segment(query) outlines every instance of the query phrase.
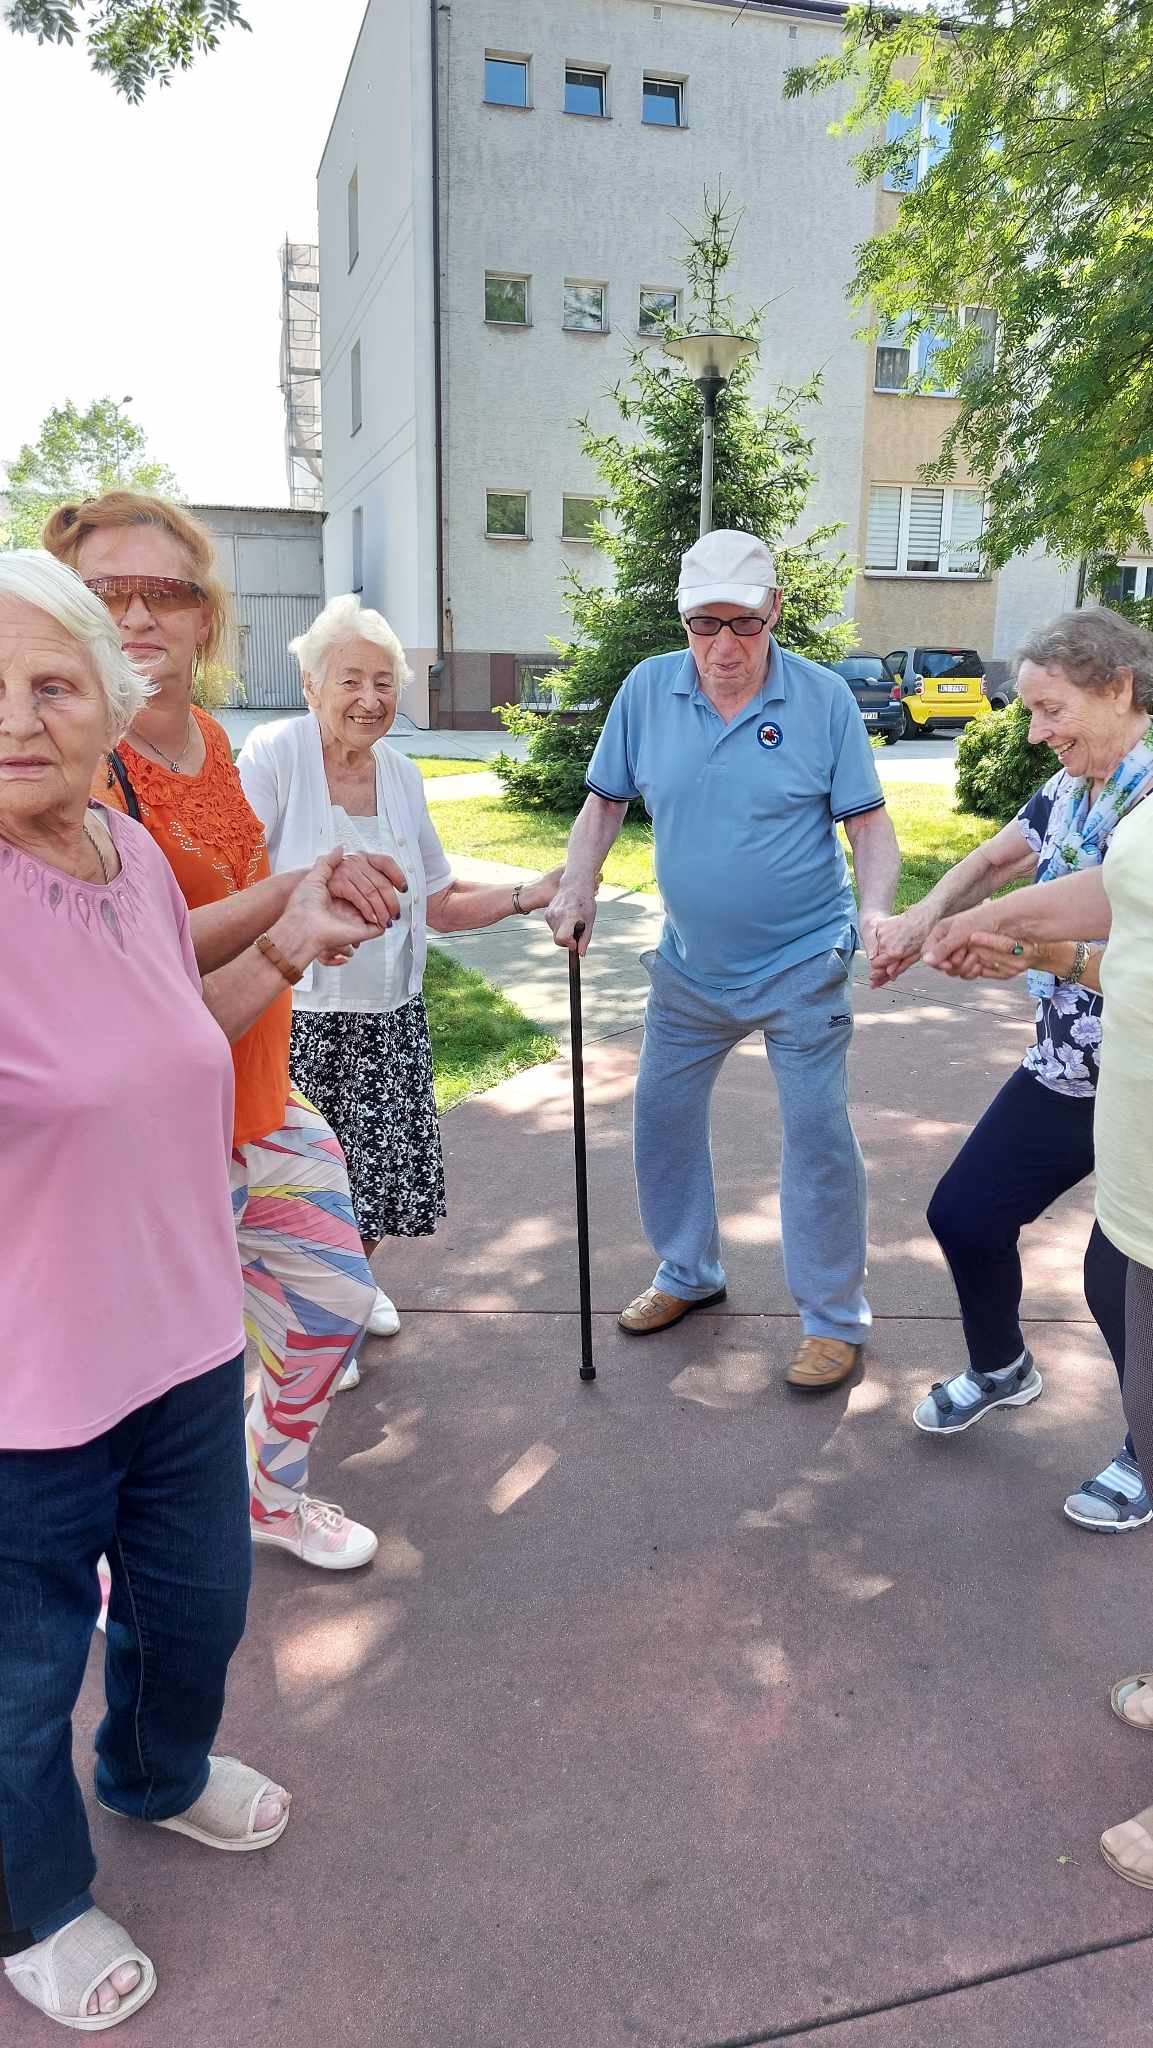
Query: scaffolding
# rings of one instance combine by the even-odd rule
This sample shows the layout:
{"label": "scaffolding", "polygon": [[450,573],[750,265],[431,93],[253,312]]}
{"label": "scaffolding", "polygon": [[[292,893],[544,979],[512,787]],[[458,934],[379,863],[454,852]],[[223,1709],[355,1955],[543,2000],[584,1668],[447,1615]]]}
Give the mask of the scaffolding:
{"label": "scaffolding", "polygon": [[296,509],[323,510],[320,367],[319,252],[317,245],[291,242],[286,238],[281,251],[282,291],[280,382],[285,404],[285,451],[290,503]]}

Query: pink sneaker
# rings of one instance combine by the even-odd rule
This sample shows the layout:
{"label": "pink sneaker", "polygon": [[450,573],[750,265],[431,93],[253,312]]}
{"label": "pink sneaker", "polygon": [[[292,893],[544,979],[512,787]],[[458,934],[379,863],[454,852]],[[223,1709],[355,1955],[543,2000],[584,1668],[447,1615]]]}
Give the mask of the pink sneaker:
{"label": "pink sneaker", "polygon": [[377,1550],[378,1542],[373,1531],[347,1517],[339,1506],[305,1496],[291,1513],[266,1521],[251,1520],[252,1540],[255,1546],[273,1547],[288,1551],[306,1563],[328,1570],[344,1570],[359,1567],[369,1562]]}

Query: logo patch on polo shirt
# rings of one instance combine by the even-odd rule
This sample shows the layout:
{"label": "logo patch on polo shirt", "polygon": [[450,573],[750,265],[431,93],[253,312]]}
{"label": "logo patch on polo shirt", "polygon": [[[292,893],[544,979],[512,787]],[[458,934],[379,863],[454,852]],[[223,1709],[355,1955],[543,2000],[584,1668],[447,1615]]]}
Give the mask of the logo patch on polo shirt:
{"label": "logo patch on polo shirt", "polygon": [[768,721],[761,724],[757,730],[757,743],[766,750],[772,750],[776,748],[782,743],[783,735],[782,730],[779,725],[772,721]]}

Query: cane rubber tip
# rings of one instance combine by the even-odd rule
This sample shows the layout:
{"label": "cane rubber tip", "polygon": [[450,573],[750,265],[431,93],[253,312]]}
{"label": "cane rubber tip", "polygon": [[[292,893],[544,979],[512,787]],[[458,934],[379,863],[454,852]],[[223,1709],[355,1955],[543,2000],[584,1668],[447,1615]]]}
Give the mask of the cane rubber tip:
{"label": "cane rubber tip", "polygon": [[580,1368],[580,1377],[583,1382],[590,1382],[596,1379],[596,1370],[595,1366],[583,1367]]}

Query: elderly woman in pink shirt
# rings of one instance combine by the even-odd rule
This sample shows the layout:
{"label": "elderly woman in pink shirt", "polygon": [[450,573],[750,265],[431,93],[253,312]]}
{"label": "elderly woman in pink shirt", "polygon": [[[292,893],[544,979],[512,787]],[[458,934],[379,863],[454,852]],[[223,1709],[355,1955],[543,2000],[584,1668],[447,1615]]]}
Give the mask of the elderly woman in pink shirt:
{"label": "elderly woman in pink shirt", "polygon": [[[0,1008],[0,1322],[8,1336],[0,1383],[0,1958],[11,1987],[53,2021],[91,2032],[117,2024],[149,1999],[157,1984],[153,1963],[91,1899],[94,1858],[71,1755],[71,1723],[100,1607],[97,1562],[106,1553],[112,1576],[105,1664],[107,1711],[97,1737],[96,1798],[108,1810],[226,1850],[258,1849],[276,1840],[288,1822],[289,1795],[255,1768],[209,1754],[222,1711],[227,1666],[244,1629],[251,1557],[243,1423],[242,1287],[228,1190],[233,1076],[227,1037],[247,1028],[283,984],[265,961],[228,970],[210,999],[201,992],[184,903],[167,862],[142,827],[88,799],[96,764],[143,704],[150,686],[125,659],[110,615],[71,570],[33,551],[0,555],[0,913],[9,963]],[[374,932],[327,894],[327,862],[301,882],[284,916],[293,947],[327,955]]]}

